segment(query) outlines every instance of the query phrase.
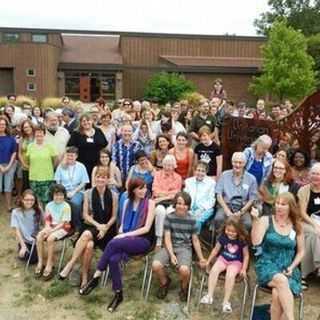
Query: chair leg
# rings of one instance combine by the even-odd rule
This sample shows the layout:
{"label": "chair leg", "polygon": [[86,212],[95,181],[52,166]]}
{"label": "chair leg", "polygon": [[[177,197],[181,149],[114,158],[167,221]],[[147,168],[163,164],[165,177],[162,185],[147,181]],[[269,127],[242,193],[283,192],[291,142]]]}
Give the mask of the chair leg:
{"label": "chair leg", "polygon": [[144,298],[145,290],[146,281],[147,277],[147,273],[149,268],[149,259],[150,259],[148,255],[146,255],[145,258],[145,263],[143,279],[142,283],[141,292],[141,296],[142,300]]}
{"label": "chair leg", "polygon": [[145,296],[145,300],[146,302],[148,298],[151,285],[153,272],[152,267],[151,265],[149,276],[146,290]]}
{"label": "chair leg", "polygon": [[31,258],[34,252],[36,243],[36,240],[33,240],[29,255],[28,259],[26,263],[25,270],[24,269],[25,273],[26,273],[28,269],[30,264]]}
{"label": "chair leg", "polygon": [[253,316],[254,309],[255,305],[257,292],[258,288],[258,284],[256,284],[253,291],[252,298],[251,307],[250,311],[249,320],[252,320]]}
{"label": "chair leg", "polygon": [[201,279],[200,289],[198,302],[197,309],[198,311],[200,308],[200,303],[203,291],[204,284],[207,276],[205,272],[204,272]]}
{"label": "chair leg", "polygon": [[300,297],[299,310],[299,320],[303,320],[304,318],[304,298],[303,293],[300,293]]}
{"label": "chair leg", "polygon": [[67,241],[67,239],[64,239],[63,242],[63,246],[59,261],[58,269],[57,274],[59,274],[61,270],[63,262],[66,249]]}
{"label": "chair leg", "polygon": [[188,289],[187,304],[187,309],[189,313],[190,311],[189,307],[190,309],[191,295],[192,288],[193,274],[193,268],[191,265],[190,273],[190,277]]}
{"label": "chair leg", "polygon": [[243,320],[244,316],[244,313],[246,304],[246,300],[248,288],[248,282],[246,278],[244,278],[243,281],[243,287],[244,285],[243,294],[241,306],[240,320]]}
{"label": "chair leg", "polygon": [[107,285],[108,280],[109,276],[109,272],[110,272],[109,266],[108,265],[105,271],[105,275],[103,280],[102,287],[104,287],[104,289]]}

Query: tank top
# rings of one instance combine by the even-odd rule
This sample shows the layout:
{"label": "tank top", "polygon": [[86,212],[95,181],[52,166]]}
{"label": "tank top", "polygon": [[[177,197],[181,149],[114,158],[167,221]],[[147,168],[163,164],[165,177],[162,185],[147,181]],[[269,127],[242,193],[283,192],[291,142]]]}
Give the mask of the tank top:
{"label": "tank top", "polygon": [[174,147],[174,155],[176,159],[177,165],[176,169],[175,170],[182,178],[183,180],[187,178],[188,177],[189,161],[189,153],[190,153],[189,149],[186,150],[185,155],[183,159],[178,159],[176,155],[176,150]]}

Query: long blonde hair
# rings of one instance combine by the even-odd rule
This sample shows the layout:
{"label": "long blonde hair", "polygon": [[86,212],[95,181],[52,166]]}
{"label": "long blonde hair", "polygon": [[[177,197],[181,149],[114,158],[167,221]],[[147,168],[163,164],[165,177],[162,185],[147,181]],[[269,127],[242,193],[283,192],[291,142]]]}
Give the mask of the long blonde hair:
{"label": "long blonde hair", "polygon": [[289,206],[289,217],[297,234],[300,234],[302,231],[302,227],[300,209],[295,198],[293,194],[289,192],[286,192],[279,194],[276,199],[276,201],[280,199],[284,200]]}

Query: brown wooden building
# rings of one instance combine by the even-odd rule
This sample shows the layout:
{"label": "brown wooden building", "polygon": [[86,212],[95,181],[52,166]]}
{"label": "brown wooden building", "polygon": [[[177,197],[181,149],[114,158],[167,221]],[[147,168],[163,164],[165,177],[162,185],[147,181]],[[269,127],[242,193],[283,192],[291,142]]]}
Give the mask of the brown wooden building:
{"label": "brown wooden building", "polygon": [[224,81],[224,86],[230,98],[236,101],[242,100],[249,101],[253,98],[249,95],[247,88],[252,76],[258,74],[262,64],[261,55],[261,46],[266,38],[258,37],[193,35],[89,31],[2,28],[1,28],[0,29],[0,96],[10,93],[31,95],[38,98],[67,95],[75,99],[80,99],[85,102],[94,101],[97,97],[102,96],[110,100],[122,97],[142,98],[145,85],[148,79],[156,72],[163,71],[183,73],[186,77],[194,82],[199,92],[208,96],[212,88],[213,80],[218,77]]}

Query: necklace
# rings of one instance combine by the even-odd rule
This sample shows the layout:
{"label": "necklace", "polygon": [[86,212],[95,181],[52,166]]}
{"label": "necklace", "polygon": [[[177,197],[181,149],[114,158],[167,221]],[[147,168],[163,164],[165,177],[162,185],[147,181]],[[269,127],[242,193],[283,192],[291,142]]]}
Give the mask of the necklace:
{"label": "necklace", "polygon": [[287,220],[283,222],[279,222],[275,216],[275,220],[278,226],[282,228],[283,228],[289,225],[290,221],[289,223],[288,218]]}

